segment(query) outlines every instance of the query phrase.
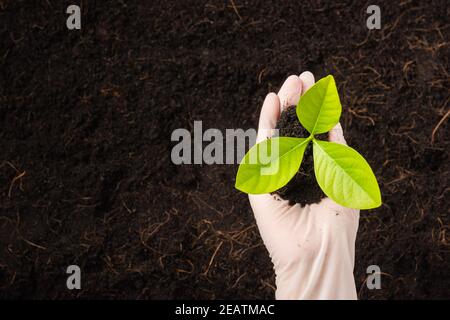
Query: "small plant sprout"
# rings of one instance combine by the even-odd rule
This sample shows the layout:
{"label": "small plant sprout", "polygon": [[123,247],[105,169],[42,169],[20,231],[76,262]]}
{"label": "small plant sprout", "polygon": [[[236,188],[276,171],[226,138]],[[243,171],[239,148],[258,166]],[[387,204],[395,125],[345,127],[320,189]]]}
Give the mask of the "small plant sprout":
{"label": "small plant sprout", "polygon": [[301,97],[296,108],[296,114],[302,126],[310,133],[309,137],[302,138],[290,137],[273,137],[259,143],[251,148],[244,157],[238,169],[235,188],[249,194],[260,194],[274,192],[287,184],[299,170],[306,147],[309,143],[313,143],[313,156],[315,177],[320,187],[327,196],[339,204],[349,208],[368,209],[381,206],[381,194],[375,175],[366,160],[355,150],[345,145],[315,139],[315,135],[328,132],[339,122],[342,108],[333,75],[321,79]]}

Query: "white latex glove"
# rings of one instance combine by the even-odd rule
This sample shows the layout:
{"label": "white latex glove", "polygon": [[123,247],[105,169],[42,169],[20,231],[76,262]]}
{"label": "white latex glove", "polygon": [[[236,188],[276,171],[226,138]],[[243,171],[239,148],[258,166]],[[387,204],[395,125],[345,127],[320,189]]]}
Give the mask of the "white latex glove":
{"label": "white latex glove", "polygon": [[[355,243],[359,220],[359,210],[346,208],[325,197],[320,203],[308,205],[301,207],[298,203],[291,207],[287,201],[269,194],[249,195],[250,204],[253,210],[260,233],[272,260],[276,276],[276,299],[356,299],[357,295],[353,273],[355,254]],[[290,76],[283,85],[278,94],[272,93],[268,94],[264,102],[260,116],[257,143],[271,136],[281,112],[286,107],[296,105],[301,95],[315,83],[314,76],[309,72],[305,72],[298,76]],[[329,140],[337,143],[346,144],[341,126],[339,122],[329,133]]]}

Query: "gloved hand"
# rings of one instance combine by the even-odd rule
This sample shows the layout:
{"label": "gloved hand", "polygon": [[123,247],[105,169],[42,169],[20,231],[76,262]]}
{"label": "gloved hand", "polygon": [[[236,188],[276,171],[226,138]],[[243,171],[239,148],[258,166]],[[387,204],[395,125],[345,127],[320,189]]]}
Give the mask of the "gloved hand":
{"label": "gloved hand", "polygon": [[[359,220],[359,210],[346,208],[325,197],[320,203],[307,205],[302,208],[298,203],[291,207],[287,201],[269,194],[248,195],[261,236],[273,262],[276,278],[276,299],[357,299],[353,273],[355,254],[355,243]],[[278,94],[272,93],[268,94],[265,100],[260,114],[257,143],[271,136],[281,112],[285,108],[296,105],[301,95],[315,83],[314,76],[309,72],[305,72],[298,76],[290,76],[283,85]],[[339,122],[329,133],[329,141],[346,144],[341,126]]]}

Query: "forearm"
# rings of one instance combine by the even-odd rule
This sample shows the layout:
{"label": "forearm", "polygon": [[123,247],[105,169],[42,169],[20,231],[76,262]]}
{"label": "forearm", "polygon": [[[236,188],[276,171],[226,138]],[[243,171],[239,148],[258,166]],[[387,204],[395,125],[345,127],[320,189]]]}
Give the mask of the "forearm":
{"label": "forearm", "polygon": [[325,252],[317,257],[312,265],[306,264],[292,264],[282,272],[276,276],[276,299],[304,299],[308,300],[325,299],[357,299],[357,295],[353,273],[353,257],[341,255],[327,256]]}
{"label": "forearm", "polygon": [[356,299],[357,297],[353,272],[354,268],[356,235],[359,222],[359,211],[340,207],[327,199],[324,211],[323,206],[313,205],[305,208],[298,214],[296,224],[303,226],[290,241],[295,245],[289,247],[289,251],[283,249],[275,250],[271,256],[275,267],[277,288],[276,299]]}

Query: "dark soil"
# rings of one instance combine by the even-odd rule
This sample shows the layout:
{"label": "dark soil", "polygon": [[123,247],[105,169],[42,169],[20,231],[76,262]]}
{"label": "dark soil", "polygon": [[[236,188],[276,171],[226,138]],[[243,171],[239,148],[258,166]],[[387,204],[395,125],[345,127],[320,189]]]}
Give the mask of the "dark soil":
{"label": "dark soil", "polygon": [[[326,196],[325,195],[319,186],[315,178],[313,157],[311,144],[309,144],[305,151],[301,166],[297,174],[289,181],[287,185],[275,192],[285,200],[289,200],[290,204],[298,203],[302,205],[316,203]],[[305,138],[310,135],[306,129],[301,125],[297,116],[295,106],[290,106],[280,116],[277,126],[279,130],[279,136],[296,137]],[[320,140],[327,140],[328,134],[320,134],[315,137]]]}
{"label": "dark soil", "polygon": [[[356,246],[355,276],[359,299],[450,298],[450,233],[449,229],[450,129],[448,122],[450,87],[448,1],[378,1],[382,14],[382,30],[368,30],[366,25],[368,1],[285,1],[268,4],[265,0],[204,1],[82,1],[82,26],[78,32],[66,29],[67,6],[81,1],[36,1],[2,0],[0,6],[0,298],[135,298],[146,299],[217,298],[274,299],[274,270],[257,228],[246,196],[233,188],[237,165],[173,165],[171,159],[173,129],[186,128],[192,132],[194,120],[203,120],[203,128],[255,128],[265,94],[278,89],[287,76],[310,69],[318,79],[330,73],[335,76],[343,107],[341,121],[348,143],[366,157],[379,181],[384,203],[379,209],[362,211]],[[73,263],[82,269],[82,291],[66,289],[66,268]],[[365,284],[367,266],[377,264],[382,270],[382,290],[369,290]]]}

